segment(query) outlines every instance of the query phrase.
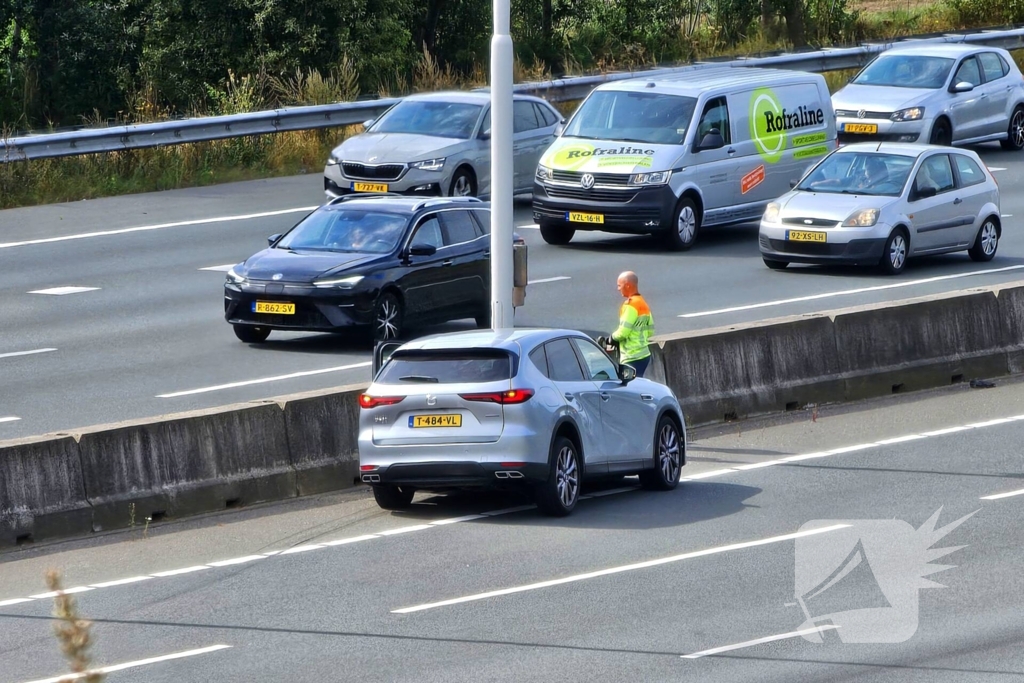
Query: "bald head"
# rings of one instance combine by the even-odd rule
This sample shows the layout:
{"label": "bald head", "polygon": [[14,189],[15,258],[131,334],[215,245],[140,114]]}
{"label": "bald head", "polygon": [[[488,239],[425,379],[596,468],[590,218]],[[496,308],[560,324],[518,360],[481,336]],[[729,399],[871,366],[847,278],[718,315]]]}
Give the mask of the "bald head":
{"label": "bald head", "polygon": [[629,297],[635,295],[638,291],[638,277],[633,271],[625,271],[619,275],[617,282],[618,291],[625,297]]}

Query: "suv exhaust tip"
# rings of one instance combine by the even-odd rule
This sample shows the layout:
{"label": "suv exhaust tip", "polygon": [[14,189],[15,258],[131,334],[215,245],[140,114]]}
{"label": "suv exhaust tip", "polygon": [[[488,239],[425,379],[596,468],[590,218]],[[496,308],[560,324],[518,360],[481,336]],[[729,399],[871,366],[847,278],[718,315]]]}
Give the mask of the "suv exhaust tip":
{"label": "suv exhaust tip", "polygon": [[500,479],[519,479],[523,478],[523,473],[516,471],[496,471],[495,476]]}
{"label": "suv exhaust tip", "polygon": [[376,474],[368,474],[362,476],[362,481],[366,483],[380,483],[380,475]]}

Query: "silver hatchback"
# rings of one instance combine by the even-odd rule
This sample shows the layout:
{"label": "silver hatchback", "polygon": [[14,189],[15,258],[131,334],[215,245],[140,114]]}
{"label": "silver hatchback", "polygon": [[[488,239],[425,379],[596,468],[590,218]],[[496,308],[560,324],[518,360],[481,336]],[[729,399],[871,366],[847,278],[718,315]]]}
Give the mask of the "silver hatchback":
{"label": "silver hatchback", "polygon": [[967,250],[974,261],[989,261],[995,256],[1002,229],[998,184],[975,151],[950,147],[899,143],[862,143],[839,148],[810,169],[791,191],[769,204],[760,224],[759,247],[766,266],[775,269],[785,268],[789,263],[879,265],[889,274],[901,273],[909,257]]}
{"label": "silver hatchback", "polygon": [[645,488],[668,490],[676,488],[685,459],[686,432],[683,411],[669,387],[636,375],[632,367],[618,366],[590,337],[573,330],[514,329],[473,331],[427,336],[393,348],[361,398],[358,442],[361,480],[371,485],[377,502],[383,509],[399,509],[410,505],[415,491],[509,488],[532,494],[544,513],[559,516],[570,514],[577,503],[583,478],[638,474]]}

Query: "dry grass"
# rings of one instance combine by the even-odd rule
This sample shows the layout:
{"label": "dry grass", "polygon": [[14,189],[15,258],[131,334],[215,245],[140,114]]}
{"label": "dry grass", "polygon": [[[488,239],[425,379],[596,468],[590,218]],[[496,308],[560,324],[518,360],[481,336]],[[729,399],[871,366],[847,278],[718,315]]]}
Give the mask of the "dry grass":
{"label": "dry grass", "polygon": [[73,597],[63,592],[62,582],[59,572],[51,570],[46,573],[46,581],[50,591],[58,593],[54,598],[54,615],[58,620],[55,626],[55,633],[60,644],[61,650],[68,662],[72,673],[77,674],[76,679],[90,683],[101,683],[104,679],[103,675],[91,670],[91,657],[89,651],[92,646],[91,623],[80,617]]}

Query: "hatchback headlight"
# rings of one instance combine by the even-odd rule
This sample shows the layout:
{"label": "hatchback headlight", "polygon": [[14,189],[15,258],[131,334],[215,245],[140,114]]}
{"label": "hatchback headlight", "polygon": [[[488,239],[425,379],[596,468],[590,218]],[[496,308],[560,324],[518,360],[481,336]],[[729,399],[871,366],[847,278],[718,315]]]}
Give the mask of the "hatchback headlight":
{"label": "hatchback headlight", "polygon": [[645,186],[650,186],[663,185],[669,182],[671,175],[671,171],[661,171],[663,172],[642,173],[631,176],[629,183],[630,185]]}
{"label": "hatchback headlight", "polygon": [[920,107],[914,107],[896,111],[890,116],[891,120],[897,122],[920,120],[924,114],[924,108]]}
{"label": "hatchback headlight", "polygon": [[227,273],[226,278],[229,283],[234,284],[240,284],[245,282],[246,278],[240,275],[236,272],[233,266]]}
{"label": "hatchback headlight", "polygon": [[873,208],[869,209],[860,210],[850,215],[842,225],[845,227],[870,227],[875,225],[878,219],[880,213],[878,209]]}
{"label": "hatchback headlight", "polygon": [[433,159],[415,162],[410,163],[410,167],[415,169],[434,172],[441,171],[445,164],[446,158],[436,158]]}
{"label": "hatchback headlight", "polygon": [[549,168],[539,164],[536,170],[535,177],[539,180],[553,180],[553,171]]}
{"label": "hatchback headlight", "polygon": [[773,223],[778,222],[781,205],[776,202],[772,202],[767,205],[763,218],[763,221]]}
{"label": "hatchback headlight", "polygon": [[326,165],[330,166],[339,164],[341,160],[336,154],[332,152],[329,156]]}
{"label": "hatchback headlight", "polygon": [[350,289],[360,282],[365,277],[362,275],[359,275],[336,279],[317,280],[313,283],[315,287],[322,288],[331,288]]}

